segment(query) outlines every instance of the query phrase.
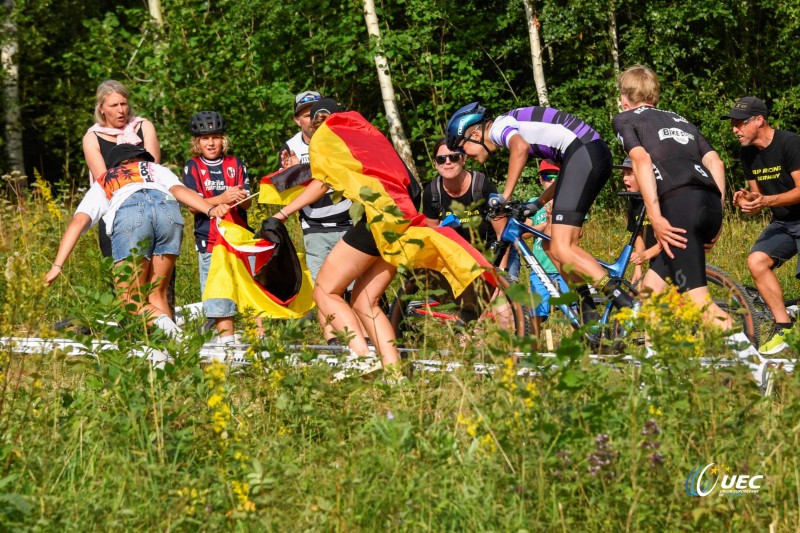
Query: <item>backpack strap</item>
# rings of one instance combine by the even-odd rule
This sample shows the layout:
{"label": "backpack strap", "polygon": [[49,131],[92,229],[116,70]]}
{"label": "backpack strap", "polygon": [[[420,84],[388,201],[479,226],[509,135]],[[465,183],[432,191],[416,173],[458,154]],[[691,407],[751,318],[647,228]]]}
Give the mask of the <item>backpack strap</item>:
{"label": "backpack strap", "polygon": [[442,176],[438,174],[433,183],[431,188],[432,200],[432,205],[439,215],[443,214],[442,213],[442,205],[441,201],[442,195]]}
{"label": "backpack strap", "polygon": [[473,202],[477,203],[484,199],[483,193],[483,189],[485,180],[485,176],[482,172],[476,171],[472,171],[472,194]]}

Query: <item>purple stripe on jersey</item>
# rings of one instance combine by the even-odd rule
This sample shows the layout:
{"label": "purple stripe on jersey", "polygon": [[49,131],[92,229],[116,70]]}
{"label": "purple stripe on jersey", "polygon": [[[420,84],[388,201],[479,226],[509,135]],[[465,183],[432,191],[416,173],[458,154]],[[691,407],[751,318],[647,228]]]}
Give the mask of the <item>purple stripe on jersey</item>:
{"label": "purple stripe on jersey", "polygon": [[508,114],[514,117],[521,122],[537,122],[560,125],[573,132],[581,142],[586,143],[596,140],[601,139],[600,135],[590,126],[587,123],[575,116],[557,109],[546,107],[532,106],[524,108],[518,108],[510,111]]}
{"label": "purple stripe on jersey", "polygon": [[502,134],[502,138],[501,136],[503,143],[507,146],[508,144],[508,137],[510,133],[517,131],[516,129],[509,127],[505,127],[507,128],[504,128]]}
{"label": "purple stripe on jersey", "polygon": [[532,156],[543,159],[549,159],[559,164],[562,160],[563,153],[555,148],[545,145],[536,144],[531,146],[529,153]]}
{"label": "purple stripe on jersey", "polygon": [[[542,114],[542,119],[538,121],[541,122],[559,124],[566,124],[558,119],[561,112],[556,109],[552,108],[546,107]],[[570,115],[562,114],[567,116],[564,118],[570,117]]]}

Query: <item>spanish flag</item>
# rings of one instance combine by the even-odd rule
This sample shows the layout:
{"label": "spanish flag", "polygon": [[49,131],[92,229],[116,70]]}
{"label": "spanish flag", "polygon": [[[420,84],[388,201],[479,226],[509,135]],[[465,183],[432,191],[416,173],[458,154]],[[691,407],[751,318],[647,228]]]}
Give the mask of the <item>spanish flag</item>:
{"label": "spanish flag", "polygon": [[298,164],[287,168],[277,171],[262,178],[260,182],[259,197],[259,203],[275,205],[287,205],[303,191],[306,185],[310,182],[312,178],[309,164]]}
{"label": "spanish flag", "polygon": [[[212,250],[211,262],[203,299],[221,298],[233,300],[240,311],[248,307],[254,309],[258,315],[270,318],[301,318],[314,307],[312,278],[304,263],[303,255],[297,254],[287,234],[274,242],[256,236],[251,231],[228,220],[212,219],[212,225],[216,223],[219,237]],[[275,279],[274,273],[270,275],[271,287],[266,283],[259,283],[256,279],[264,279],[259,274],[267,269],[269,262],[276,260],[276,250],[283,247],[282,258],[296,257],[297,269],[281,269],[287,279]],[[297,287],[287,292],[285,287]]]}
{"label": "spanish flag", "polygon": [[492,267],[479,251],[474,248],[451,228],[428,228],[425,224],[425,217],[418,212],[408,192],[411,177],[405,165],[385,136],[358,113],[353,111],[332,114],[312,137],[309,148],[311,175],[346,197],[364,206],[367,221],[383,259],[393,265],[415,269],[426,268],[441,272],[451,285],[454,295],[458,296],[477,277],[483,275],[489,283],[495,284]]}

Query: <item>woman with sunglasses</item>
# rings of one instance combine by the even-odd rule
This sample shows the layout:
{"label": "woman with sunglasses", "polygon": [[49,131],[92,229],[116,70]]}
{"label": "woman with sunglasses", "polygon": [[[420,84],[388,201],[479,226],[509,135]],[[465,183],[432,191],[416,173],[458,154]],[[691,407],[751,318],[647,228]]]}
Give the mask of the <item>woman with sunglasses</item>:
{"label": "woman with sunglasses", "polygon": [[[464,168],[466,158],[462,152],[448,150],[445,139],[441,139],[434,145],[434,166],[438,173],[437,177],[425,186],[423,193],[423,206],[422,211],[426,218],[426,222],[429,227],[437,227],[446,216],[452,214],[459,219],[460,225],[456,230],[460,235],[473,244],[477,243],[477,237],[488,246],[496,240],[498,232],[502,230],[502,224],[495,228],[485,220],[488,209],[486,201],[490,194],[496,194],[497,190],[494,184],[478,171],[469,171]],[[463,210],[453,211],[453,202],[463,206]]]}
{"label": "woman with sunglasses", "polygon": [[[488,208],[487,201],[490,194],[496,194],[497,190],[494,184],[478,171],[469,171],[464,168],[466,158],[462,152],[448,150],[445,139],[441,139],[434,146],[434,155],[433,162],[438,174],[434,180],[427,184],[423,192],[422,211],[426,218],[426,224],[430,227],[438,227],[448,214],[455,216],[460,223],[454,228],[464,239],[480,248],[479,242],[488,247],[496,240],[504,225],[502,220],[490,223],[486,219]],[[454,301],[459,305],[461,319],[465,322],[476,320],[480,314],[480,305],[473,285]],[[425,276],[424,286],[450,288],[447,283],[440,274],[434,271],[416,272],[416,276]],[[487,293],[484,298],[491,298]]]}

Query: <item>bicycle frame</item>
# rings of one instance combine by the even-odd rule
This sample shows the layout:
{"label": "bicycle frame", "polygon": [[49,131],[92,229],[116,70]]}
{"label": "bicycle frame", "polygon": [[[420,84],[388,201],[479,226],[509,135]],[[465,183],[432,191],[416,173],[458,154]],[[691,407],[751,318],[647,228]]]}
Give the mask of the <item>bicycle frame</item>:
{"label": "bicycle frame", "polygon": [[[500,238],[502,242],[515,247],[531,272],[530,276],[536,276],[553,299],[562,295],[524,240],[522,235],[529,234],[550,241],[550,236],[526,224],[517,218],[525,218],[519,211],[515,213],[513,209],[507,210],[508,215],[507,222]],[[629,290],[636,294],[639,292],[623,277],[629,264],[636,238],[643,224],[645,213],[645,208],[643,204],[636,218],[636,225],[627,244],[623,248],[615,261],[610,263],[595,258],[602,267],[607,271],[610,279],[621,283]],[[574,328],[578,328],[582,325],[580,317],[570,305],[564,304],[556,304]],[[611,318],[613,302],[609,301],[605,306],[599,322],[603,324],[608,324]],[[639,193],[618,192],[618,196],[641,197]],[[498,254],[498,258],[504,256],[504,251]]]}

